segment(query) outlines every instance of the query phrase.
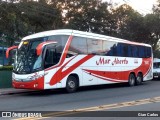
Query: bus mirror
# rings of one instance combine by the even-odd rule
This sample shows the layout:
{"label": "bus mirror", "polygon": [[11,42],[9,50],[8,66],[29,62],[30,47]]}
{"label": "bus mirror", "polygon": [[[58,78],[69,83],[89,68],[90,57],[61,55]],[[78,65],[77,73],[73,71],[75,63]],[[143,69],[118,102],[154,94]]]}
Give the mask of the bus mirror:
{"label": "bus mirror", "polygon": [[44,47],[45,46],[51,44],[56,44],[58,42],[54,41],[46,41],[41,43],[37,46],[36,51],[37,55],[39,56],[41,54]]}
{"label": "bus mirror", "polygon": [[6,58],[10,57],[9,56],[10,51],[14,49],[17,49],[19,47],[17,46],[11,46],[13,47],[9,47],[6,52]]}

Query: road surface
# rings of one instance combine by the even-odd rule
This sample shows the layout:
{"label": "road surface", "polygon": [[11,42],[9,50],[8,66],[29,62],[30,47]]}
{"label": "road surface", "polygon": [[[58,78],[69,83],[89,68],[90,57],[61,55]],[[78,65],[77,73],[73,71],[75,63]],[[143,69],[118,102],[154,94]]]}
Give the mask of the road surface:
{"label": "road surface", "polygon": [[[96,111],[117,111],[115,112],[122,111],[149,111],[150,115],[152,111],[156,111],[160,111],[160,86],[160,81],[158,80],[154,80],[143,83],[144,84],[139,86],[129,87],[125,84],[103,85],[99,86],[85,87],[81,88],[75,93],[70,94],[66,93],[64,89],[58,90],[52,90],[31,92],[19,94],[7,95],[1,95],[0,98],[0,111],[48,111],[45,113],[52,112],[59,111],[64,112],[68,110],[80,110],[85,111],[83,110],[88,109]],[[59,117],[55,119],[67,119],[67,117]],[[108,117],[108,119],[113,120],[118,118],[112,117]],[[159,116],[154,118],[158,120],[160,116],[159,112]],[[142,120],[146,117],[140,115],[139,117],[142,117]],[[53,119],[48,116],[45,116],[49,118],[44,118],[47,119]],[[76,118],[79,119],[84,119],[84,117],[79,117],[81,118]],[[127,118],[126,117],[122,119],[124,120]],[[135,118],[133,117],[132,116],[131,120]],[[74,119],[73,117],[69,119]],[[102,117],[101,119],[106,119]],[[91,120],[95,119],[97,118],[91,118],[93,119]],[[155,100],[157,97],[157,101]],[[88,120],[92,119],[88,118]]]}

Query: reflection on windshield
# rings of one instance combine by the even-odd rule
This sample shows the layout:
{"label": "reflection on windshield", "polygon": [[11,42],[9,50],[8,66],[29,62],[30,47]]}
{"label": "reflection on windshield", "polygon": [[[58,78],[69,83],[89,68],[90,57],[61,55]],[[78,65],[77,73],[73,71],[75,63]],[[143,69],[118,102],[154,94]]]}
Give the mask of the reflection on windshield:
{"label": "reflection on windshield", "polygon": [[[58,63],[60,59],[61,55],[61,54],[63,51],[69,36],[67,35],[53,35],[51,36],[38,38],[22,41],[19,46],[17,51],[16,52],[15,58],[15,62],[13,71],[18,74],[27,74],[39,71],[43,69],[54,65]],[[36,53],[36,49],[39,44],[48,40],[52,40],[57,42],[56,45],[47,45],[47,50],[46,55],[44,59],[45,59],[43,62],[42,57],[43,56],[44,58],[45,52],[41,55],[39,57]],[[48,61],[49,65],[47,63]],[[46,66],[44,66],[45,63]],[[43,67],[42,65],[43,64]]]}
{"label": "reflection on windshield", "polygon": [[39,56],[36,61],[33,67],[33,69],[39,69],[41,67],[42,59],[42,58],[43,57]]}
{"label": "reflection on windshield", "polygon": [[43,43],[45,38],[39,38],[37,39],[36,39],[28,41],[21,41],[24,42],[19,45],[21,45],[17,51],[15,61],[14,70],[13,68],[14,72],[23,74],[30,73],[36,71],[36,70],[41,68],[42,64],[42,58],[41,54],[40,56],[37,56],[36,52],[36,48],[42,41]]}

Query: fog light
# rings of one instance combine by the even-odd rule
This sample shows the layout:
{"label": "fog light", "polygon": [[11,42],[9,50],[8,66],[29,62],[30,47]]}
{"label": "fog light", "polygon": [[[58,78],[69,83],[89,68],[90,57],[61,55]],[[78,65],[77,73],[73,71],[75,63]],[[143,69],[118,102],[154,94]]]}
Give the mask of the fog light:
{"label": "fog light", "polygon": [[35,88],[39,85],[37,84],[38,83],[34,84],[34,88]]}

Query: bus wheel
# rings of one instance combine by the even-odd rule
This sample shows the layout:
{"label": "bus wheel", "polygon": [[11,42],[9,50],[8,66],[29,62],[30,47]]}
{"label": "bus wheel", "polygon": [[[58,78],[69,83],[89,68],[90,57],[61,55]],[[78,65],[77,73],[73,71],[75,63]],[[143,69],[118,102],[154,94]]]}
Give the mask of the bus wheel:
{"label": "bus wheel", "polygon": [[77,77],[71,76],[69,76],[66,83],[66,88],[67,92],[72,93],[76,91],[78,87],[78,82],[76,78]]}
{"label": "bus wheel", "polygon": [[136,85],[138,85],[142,84],[143,80],[143,76],[142,73],[138,73],[136,81]]}
{"label": "bus wheel", "polygon": [[132,72],[129,76],[128,81],[129,86],[134,86],[136,81],[136,78],[134,74]]}

